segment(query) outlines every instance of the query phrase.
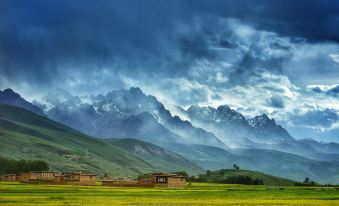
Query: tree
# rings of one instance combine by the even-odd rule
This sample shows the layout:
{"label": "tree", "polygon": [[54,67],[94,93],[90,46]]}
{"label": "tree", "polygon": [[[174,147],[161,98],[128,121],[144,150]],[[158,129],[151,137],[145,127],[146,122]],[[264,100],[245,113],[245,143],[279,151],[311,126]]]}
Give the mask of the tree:
{"label": "tree", "polygon": [[207,176],[210,176],[211,175],[211,171],[209,170],[206,171]]}
{"label": "tree", "polygon": [[309,184],[310,180],[310,178],[306,177],[304,181],[304,184]]}
{"label": "tree", "polygon": [[40,160],[16,160],[8,159],[0,157],[0,166],[1,164],[0,170],[0,174],[8,174],[13,173],[17,174],[22,172],[39,171],[48,171],[49,169],[48,163],[44,161]]}
{"label": "tree", "polygon": [[240,170],[239,166],[235,164],[234,163],[233,168],[238,171],[239,170]]}

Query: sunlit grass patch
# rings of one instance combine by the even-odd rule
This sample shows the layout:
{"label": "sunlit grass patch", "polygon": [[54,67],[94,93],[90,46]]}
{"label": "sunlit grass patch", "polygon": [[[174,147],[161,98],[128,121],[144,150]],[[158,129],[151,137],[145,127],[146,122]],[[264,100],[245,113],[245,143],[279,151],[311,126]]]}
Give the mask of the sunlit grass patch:
{"label": "sunlit grass patch", "polygon": [[200,205],[204,206],[211,205],[237,205],[241,206],[246,205],[297,205],[301,206],[312,205],[339,205],[339,191],[334,188],[314,188],[292,187],[277,187],[255,186],[215,184],[199,183],[193,183],[192,186],[184,189],[173,189],[139,188],[108,187],[100,186],[79,186],[57,185],[38,185],[11,183],[0,183],[0,205],[9,206],[29,206],[33,205],[46,206],[63,206],[68,205],[73,206],[80,206],[87,205],[92,206],[121,205],[143,205],[154,206],[158,205],[171,206],[177,206]]}

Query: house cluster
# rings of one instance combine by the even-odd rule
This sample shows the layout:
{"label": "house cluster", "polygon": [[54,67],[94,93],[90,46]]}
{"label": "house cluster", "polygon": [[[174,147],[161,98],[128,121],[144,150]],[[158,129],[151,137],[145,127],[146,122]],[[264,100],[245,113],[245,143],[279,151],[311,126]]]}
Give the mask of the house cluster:
{"label": "house cluster", "polygon": [[95,185],[96,183],[96,175],[83,173],[79,172],[64,173],[60,173],[48,171],[44,171],[46,172],[36,172],[20,173],[19,175],[13,174],[9,174],[1,176],[1,181],[11,182],[32,183],[54,184],[80,185]]}
{"label": "house cluster", "polygon": [[[1,181],[12,182],[30,183],[51,184],[83,185],[96,185],[96,175],[91,174],[87,174],[79,172],[65,173],[60,173],[47,171],[45,172],[34,172],[22,173],[18,175],[14,174],[9,174],[1,176]],[[142,176],[135,180],[118,178],[120,179],[106,179],[102,180],[102,186],[128,187],[132,187],[165,188],[184,188],[186,185],[186,181],[185,177],[176,174],[164,173],[150,173]]]}
{"label": "house cluster", "polygon": [[145,175],[141,177],[136,180],[120,179],[116,179],[108,180],[106,179],[102,181],[102,185],[107,186],[111,186],[130,187],[144,187],[165,188],[184,188],[186,185],[186,180],[184,176],[176,175],[178,174],[160,173],[151,173]]}

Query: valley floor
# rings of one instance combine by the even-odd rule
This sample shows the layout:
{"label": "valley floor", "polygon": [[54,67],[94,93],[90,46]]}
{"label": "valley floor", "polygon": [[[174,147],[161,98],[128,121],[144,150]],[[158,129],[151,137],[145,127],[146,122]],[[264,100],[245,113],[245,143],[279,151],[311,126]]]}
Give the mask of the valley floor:
{"label": "valley floor", "polygon": [[164,205],[168,206],[189,205],[288,205],[296,205],[300,206],[305,205],[339,205],[339,190],[335,188],[323,188],[281,187],[257,186],[231,185],[217,184],[197,183],[193,183],[191,187],[184,189],[123,188],[115,187],[93,186],[89,187],[83,186],[39,185],[12,183],[2,183],[0,185],[0,206],[29,206],[34,205],[45,206],[83,206],[88,205],[92,206],[121,205]]}

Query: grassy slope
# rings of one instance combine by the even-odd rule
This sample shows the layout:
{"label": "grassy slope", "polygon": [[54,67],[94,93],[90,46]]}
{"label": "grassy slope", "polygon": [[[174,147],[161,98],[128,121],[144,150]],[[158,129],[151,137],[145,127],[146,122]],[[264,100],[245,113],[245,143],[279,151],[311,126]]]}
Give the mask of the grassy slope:
{"label": "grassy slope", "polygon": [[259,179],[263,180],[264,184],[267,185],[286,185],[284,186],[294,185],[295,181],[290,180],[270,175],[259,172],[246,170],[241,170],[237,171],[233,169],[224,169],[216,171],[212,171],[210,175],[205,174],[199,175],[201,177],[211,183],[216,182],[219,180],[226,179],[229,177],[236,176],[249,176],[253,178],[251,179]]}
{"label": "grassy slope", "polygon": [[333,188],[318,188],[259,186],[232,185],[203,183],[192,183],[192,187],[185,189],[165,189],[143,188],[130,188],[112,187],[94,186],[90,187],[80,186],[50,185],[14,184],[0,183],[0,204],[4,206],[20,206],[37,205],[41,206],[62,205],[75,205],[98,206],[115,205],[113,206],[126,205],[140,205],[155,206],[162,205],[166,206],[213,205],[235,205],[239,206],[252,205],[260,206],[264,205],[277,206],[287,205],[291,206],[326,205],[339,205],[339,193]]}
{"label": "grassy slope", "polygon": [[303,181],[306,176],[317,182],[322,183],[339,184],[339,161],[318,161],[309,159],[296,155],[272,150],[256,149],[232,149],[228,151],[219,148],[200,145],[193,145],[189,146],[181,145],[170,145],[168,149],[181,155],[194,162],[206,170],[218,170],[224,168],[232,168],[233,164],[239,165],[241,169],[253,170],[262,172],[276,176],[282,177],[299,181]]}
{"label": "grassy slope", "polygon": [[125,150],[112,144],[108,144],[102,140],[85,135],[71,128],[58,123],[20,108],[0,104],[0,155],[4,157],[19,159],[42,159],[48,161],[52,169],[61,171],[70,170],[81,170],[95,173],[99,175],[106,173],[113,176],[135,177],[140,173],[150,172],[157,170],[152,162],[145,161],[131,154]]}
{"label": "grassy slope", "polygon": [[339,161],[318,161],[309,159],[299,156],[293,154],[270,150],[254,149],[236,149],[231,152],[236,155],[240,155],[242,157],[244,165],[251,170],[255,170],[260,171],[271,174],[277,176],[284,177],[295,180],[302,181],[307,177],[308,177],[317,182],[327,184],[325,183],[335,184],[339,183],[339,177],[338,173],[339,169]]}
{"label": "grassy slope", "polygon": [[180,171],[186,171],[188,168],[192,174],[197,174],[202,173],[203,169],[189,161],[180,155],[169,151],[161,147],[135,139],[131,139],[127,138],[128,139],[109,139],[104,141],[109,142],[126,150],[136,156],[141,158],[146,161],[151,163],[157,168],[161,170],[168,170],[169,167],[171,172]]}

